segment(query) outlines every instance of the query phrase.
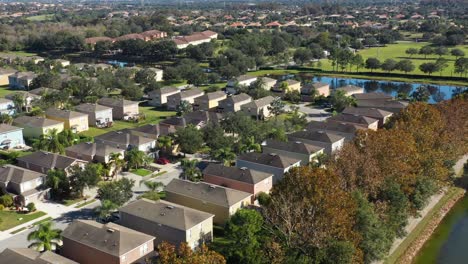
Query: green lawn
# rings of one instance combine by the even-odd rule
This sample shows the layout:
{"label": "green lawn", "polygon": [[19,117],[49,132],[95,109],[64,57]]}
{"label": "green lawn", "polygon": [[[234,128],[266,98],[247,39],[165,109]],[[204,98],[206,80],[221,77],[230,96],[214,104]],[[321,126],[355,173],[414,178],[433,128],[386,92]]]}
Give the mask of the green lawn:
{"label": "green lawn", "polygon": [[[409,48],[414,48],[419,49],[424,46],[429,45],[429,43],[425,42],[421,42],[417,43],[413,42],[400,42],[396,44],[390,44],[385,47],[379,47],[364,49],[358,52],[363,56],[364,60],[371,57],[378,58],[382,62],[386,59],[392,58],[398,61],[404,59],[410,59],[415,66],[415,71],[412,72],[412,74],[425,74],[419,70],[419,65],[426,62],[434,62],[440,57],[437,55],[431,55],[427,56],[427,60],[423,55],[415,55],[411,58],[404,52]],[[455,57],[450,55],[445,55],[444,58],[449,60],[448,65],[442,72],[442,76],[451,76],[458,77],[458,74],[453,73]],[[324,70],[331,71],[333,68],[330,61],[327,59],[322,59],[321,61],[322,65],[321,69]],[[462,46],[455,47],[461,49],[468,55],[468,45],[464,45]],[[440,72],[432,74],[436,76],[440,76]],[[364,69],[359,70],[368,72],[370,70]],[[375,72],[383,72],[382,70],[378,70]],[[393,71],[396,73],[403,73],[398,71]],[[355,68],[352,69],[355,71]],[[451,50],[452,48],[448,49]]]}
{"label": "green lawn", "polygon": [[97,199],[92,199],[88,201],[80,204],[74,207],[77,208],[81,208],[95,202],[96,200]]}
{"label": "green lawn", "polygon": [[42,15],[38,15],[25,18],[30,21],[43,21],[50,20],[55,16],[52,14],[46,14]]}
{"label": "green lawn", "polygon": [[151,174],[152,172],[152,171],[142,168],[138,168],[140,169],[136,169],[130,170],[130,172],[139,176],[144,177]]}
{"label": "green lawn", "polygon": [[67,199],[62,202],[64,205],[69,206],[73,205],[84,200],[85,198],[86,197],[82,197],[80,198],[68,200]]}
{"label": "green lawn", "polygon": [[24,214],[18,213],[15,211],[0,211],[0,219],[3,219],[0,223],[0,231],[4,231],[5,230],[10,229],[18,225],[29,222],[30,221],[38,218],[42,216],[46,215],[46,213],[39,211],[32,213],[28,214]]}
{"label": "green lawn", "polygon": [[11,90],[7,87],[9,86],[0,86],[0,97],[3,98],[7,95],[12,93],[16,91],[15,90]]}

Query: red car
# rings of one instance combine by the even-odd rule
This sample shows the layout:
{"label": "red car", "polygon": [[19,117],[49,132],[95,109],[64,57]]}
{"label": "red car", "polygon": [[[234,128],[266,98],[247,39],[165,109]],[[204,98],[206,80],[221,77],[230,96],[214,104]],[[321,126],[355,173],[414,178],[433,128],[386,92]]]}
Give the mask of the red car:
{"label": "red car", "polygon": [[167,158],[161,157],[157,159],[156,162],[158,164],[165,165],[170,163],[170,162]]}

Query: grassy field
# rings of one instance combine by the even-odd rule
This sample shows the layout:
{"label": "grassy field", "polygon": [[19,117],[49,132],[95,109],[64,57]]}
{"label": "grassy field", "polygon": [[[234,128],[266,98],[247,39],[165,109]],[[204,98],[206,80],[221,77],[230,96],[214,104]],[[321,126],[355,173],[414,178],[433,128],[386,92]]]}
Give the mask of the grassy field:
{"label": "grassy field", "polygon": [[[386,59],[392,58],[396,60],[409,59],[413,62],[415,66],[415,70],[412,74],[424,74],[419,69],[419,65],[426,62],[434,62],[440,57],[437,55],[431,55],[427,56],[427,60],[423,55],[415,55],[410,58],[405,52],[409,48],[414,48],[419,49],[424,46],[429,45],[429,43],[423,42],[418,43],[412,42],[400,42],[396,44],[390,44],[385,47],[363,49],[358,52],[363,56],[364,60],[371,57],[379,59],[382,63]],[[446,55],[442,57],[448,60],[448,66],[442,72],[442,76],[451,76],[458,77],[459,75],[454,73],[454,65],[455,57],[450,55]],[[321,61],[322,65],[321,69],[324,70],[331,71],[333,68],[330,61],[327,59],[322,59]],[[463,46],[457,46],[456,48],[462,49],[468,55],[468,45]],[[440,76],[441,72],[437,72],[432,75]],[[368,72],[370,70],[364,69],[359,70]],[[378,70],[375,72],[382,72],[384,71]],[[403,73],[398,71],[393,71],[397,73]],[[355,69],[353,67],[353,72]]]}
{"label": "grassy field", "polygon": [[21,224],[26,223],[30,221],[38,218],[47,214],[41,211],[40,211],[28,214],[22,214],[18,213],[15,211],[0,211],[0,219],[3,219],[0,223],[0,231],[3,231],[14,227]]}
{"label": "grassy field", "polygon": [[37,22],[50,20],[55,17],[54,16],[53,14],[46,14],[42,15],[38,15],[25,18],[30,21],[34,21]]}
{"label": "grassy field", "polygon": [[150,175],[152,172],[149,170],[142,168],[138,169],[134,169],[130,171],[130,172],[139,176],[144,177]]}

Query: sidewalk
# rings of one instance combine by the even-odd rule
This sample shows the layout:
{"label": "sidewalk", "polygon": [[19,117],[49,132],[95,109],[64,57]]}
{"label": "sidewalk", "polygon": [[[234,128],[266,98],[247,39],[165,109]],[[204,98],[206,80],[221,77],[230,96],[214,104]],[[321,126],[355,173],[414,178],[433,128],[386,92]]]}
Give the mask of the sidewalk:
{"label": "sidewalk", "polygon": [[0,232],[0,241],[1,241],[10,237],[14,236],[16,234],[11,234],[11,232],[23,228],[27,228],[17,233],[30,229],[29,228],[29,226],[38,221],[40,221],[50,216],[47,214],[45,215],[40,217],[32,220],[28,222],[21,224],[7,230],[1,231]]}

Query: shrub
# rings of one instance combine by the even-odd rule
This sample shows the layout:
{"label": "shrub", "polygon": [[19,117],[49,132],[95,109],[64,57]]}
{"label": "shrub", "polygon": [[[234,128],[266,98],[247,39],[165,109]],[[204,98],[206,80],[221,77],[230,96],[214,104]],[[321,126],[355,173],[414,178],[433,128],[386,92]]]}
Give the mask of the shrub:
{"label": "shrub", "polygon": [[0,196],[0,204],[1,204],[5,207],[9,207],[13,205],[13,200],[12,196],[11,196],[7,194],[6,194],[2,196]]}
{"label": "shrub", "polygon": [[3,206],[5,205],[0,204],[0,211],[3,211],[5,207]]}
{"label": "shrub", "polygon": [[27,208],[29,212],[33,212],[36,211],[36,208],[34,203],[30,203],[26,205],[26,209]]}
{"label": "shrub", "polygon": [[269,194],[262,192],[261,192],[257,195],[257,199],[260,205],[265,206],[269,204],[270,203],[270,199],[271,199]]}

